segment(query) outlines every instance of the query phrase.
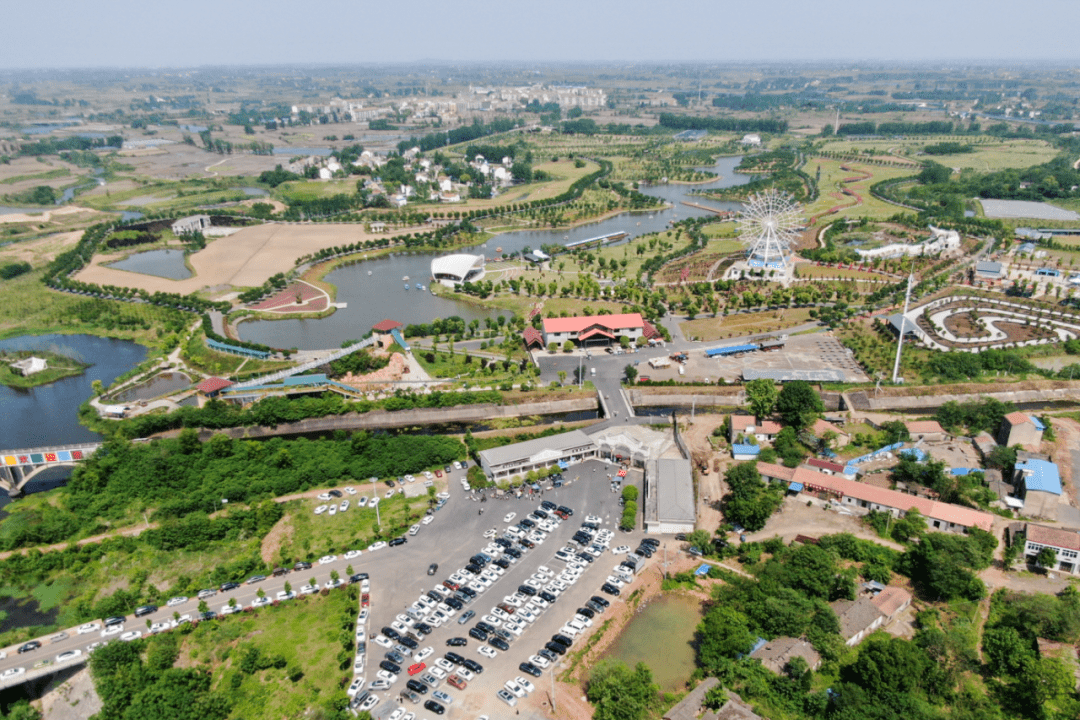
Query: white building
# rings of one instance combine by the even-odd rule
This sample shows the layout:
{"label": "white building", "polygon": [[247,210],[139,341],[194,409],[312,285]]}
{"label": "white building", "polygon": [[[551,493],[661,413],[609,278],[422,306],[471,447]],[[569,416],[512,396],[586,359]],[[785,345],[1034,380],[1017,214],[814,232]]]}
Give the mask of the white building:
{"label": "white building", "polygon": [[646,463],[645,480],[645,529],[647,533],[671,534],[692,532],[695,526],[696,512],[691,465],[689,460],[681,458],[662,458],[657,460],[651,460]]}
{"label": "white building", "polygon": [[743,145],[752,146],[759,146],[763,143],[760,135],[756,134],[747,134],[741,139],[740,143]]}
{"label": "white building", "polygon": [[930,225],[932,237],[920,243],[911,244],[903,243],[892,243],[881,247],[864,250],[856,248],[856,252],[862,259],[891,258],[909,256],[934,255],[960,248],[961,240],[958,232],[954,230],[943,230]]}
{"label": "white building", "polygon": [[26,377],[37,373],[47,369],[47,360],[42,358],[33,356],[10,364],[9,366],[14,373]]}
{"label": "white building", "polygon": [[485,275],[485,258],[481,255],[459,253],[434,258],[431,262],[431,275],[433,279],[448,287],[452,287],[467,282],[479,282]]}
{"label": "white building", "polygon": [[1046,569],[1076,574],[1080,571],[1080,533],[1068,530],[1042,526],[1029,523],[1026,527],[1025,534],[1024,556],[1033,563],[1040,550],[1047,547],[1055,551],[1056,557],[1054,565]]}
{"label": "white building", "polygon": [[598,448],[595,442],[581,430],[573,430],[568,432],[478,452],[481,467],[492,480],[506,479],[512,476],[524,474],[530,471],[543,469],[559,463],[574,464],[597,456]]}
{"label": "white building", "polygon": [[176,220],[172,225],[171,229],[174,235],[179,236],[196,232],[200,232],[211,227],[211,218],[207,215],[193,215]]}

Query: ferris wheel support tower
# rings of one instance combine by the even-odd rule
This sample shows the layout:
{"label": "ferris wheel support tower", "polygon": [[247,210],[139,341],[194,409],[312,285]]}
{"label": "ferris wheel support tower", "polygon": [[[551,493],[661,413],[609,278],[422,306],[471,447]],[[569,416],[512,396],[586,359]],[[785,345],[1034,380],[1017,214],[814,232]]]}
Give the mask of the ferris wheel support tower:
{"label": "ferris wheel support tower", "polygon": [[800,206],[790,194],[774,190],[770,190],[751,196],[745,204],[739,220],[740,240],[748,246],[748,261],[754,266],[787,268],[790,260],[791,247],[797,243],[799,229],[803,224]]}

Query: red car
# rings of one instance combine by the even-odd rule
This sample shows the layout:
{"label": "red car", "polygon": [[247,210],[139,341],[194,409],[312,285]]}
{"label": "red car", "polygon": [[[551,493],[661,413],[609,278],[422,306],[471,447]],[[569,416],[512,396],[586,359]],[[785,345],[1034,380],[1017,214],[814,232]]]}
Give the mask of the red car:
{"label": "red car", "polygon": [[426,665],[423,661],[409,666],[408,671],[408,675],[413,676],[422,672],[426,669]]}
{"label": "red car", "polygon": [[448,589],[457,592],[460,588],[459,584],[449,580],[442,582],[442,585]]}
{"label": "red car", "polygon": [[370,603],[370,594],[364,593],[362,596],[362,607],[368,607]]}
{"label": "red car", "polygon": [[467,685],[466,681],[457,675],[450,675],[447,681],[448,684],[460,690],[464,690]]}
{"label": "red car", "polygon": [[437,469],[434,472],[435,476],[439,478],[443,477],[443,474],[441,470]]}

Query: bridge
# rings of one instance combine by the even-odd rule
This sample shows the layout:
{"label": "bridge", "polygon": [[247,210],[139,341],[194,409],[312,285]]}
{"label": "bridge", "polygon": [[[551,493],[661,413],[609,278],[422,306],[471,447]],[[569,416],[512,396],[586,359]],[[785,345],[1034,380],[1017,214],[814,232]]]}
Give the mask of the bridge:
{"label": "bridge", "polygon": [[14,496],[21,494],[22,488],[39,473],[49,468],[74,465],[90,456],[103,445],[99,442],[88,442],[80,444],[12,450],[0,450],[0,487],[7,489],[9,495]]}
{"label": "bridge", "polygon": [[286,370],[280,371],[270,375],[260,377],[233,385],[230,390],[234,392],[242,389],[275,383],[284,379],[310,370],[346,356],[356,351],[376,344],[377,340],[374,335],[366,339],[336,351],[326,357],[310,361]]}

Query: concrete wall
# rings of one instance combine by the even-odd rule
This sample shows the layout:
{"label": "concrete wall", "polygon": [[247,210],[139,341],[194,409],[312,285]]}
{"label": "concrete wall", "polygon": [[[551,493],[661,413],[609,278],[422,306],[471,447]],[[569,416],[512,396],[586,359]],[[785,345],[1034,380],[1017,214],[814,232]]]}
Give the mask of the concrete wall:
{"label": "concrete wall", "polygon": [[[1057,403],[1080,404],[1080,386],[1033,390],[982,392],[975,394],[936,394],[928,393],[919,395],[894,397],[884,396],[874,397],[872,391],[850,391],[844,394],[846,407],[857,410],[870,411],[895,411],[923,413],[936,410],[949,401],[955,401],[959,403],[978,401],[985,397],[990,397],[998,400],[1017,404],[1032,403]],[[988,389],[995,386],[987,385]]]}
{"label": "concrete wall", "polygon": [[664,407],[669,406],[689,408],[693,406],[702,407],[741,407],[745,401],[742,391],[738,389],[723,388],[721,392],[711,393],[708,388],[700,388],[701,392],[688,391],[684,393],[674,394],[663,394],[651,392],[652,388],[635,388],[628,391],[629,400],[634,407]]}
{"label": "concrete wall", "polygon": [[[200,429],[200,439],[207,440],[213,435],[220,432],[234,438],[256,438],[344,430],[397,428],[421,425],[462,423],[481,423],[492,419],[539,415],[556,414],[597,408],[597,397],[585,396],[580,398],[502,406],[502,405],[485,404],[393,411],[380,410],[362,414],[357,413],[308,419],[293,423],[284,423],[274,427],[255,426],[214,430]],[[158,437],[177,437],[180,430],[159,433]]]}

